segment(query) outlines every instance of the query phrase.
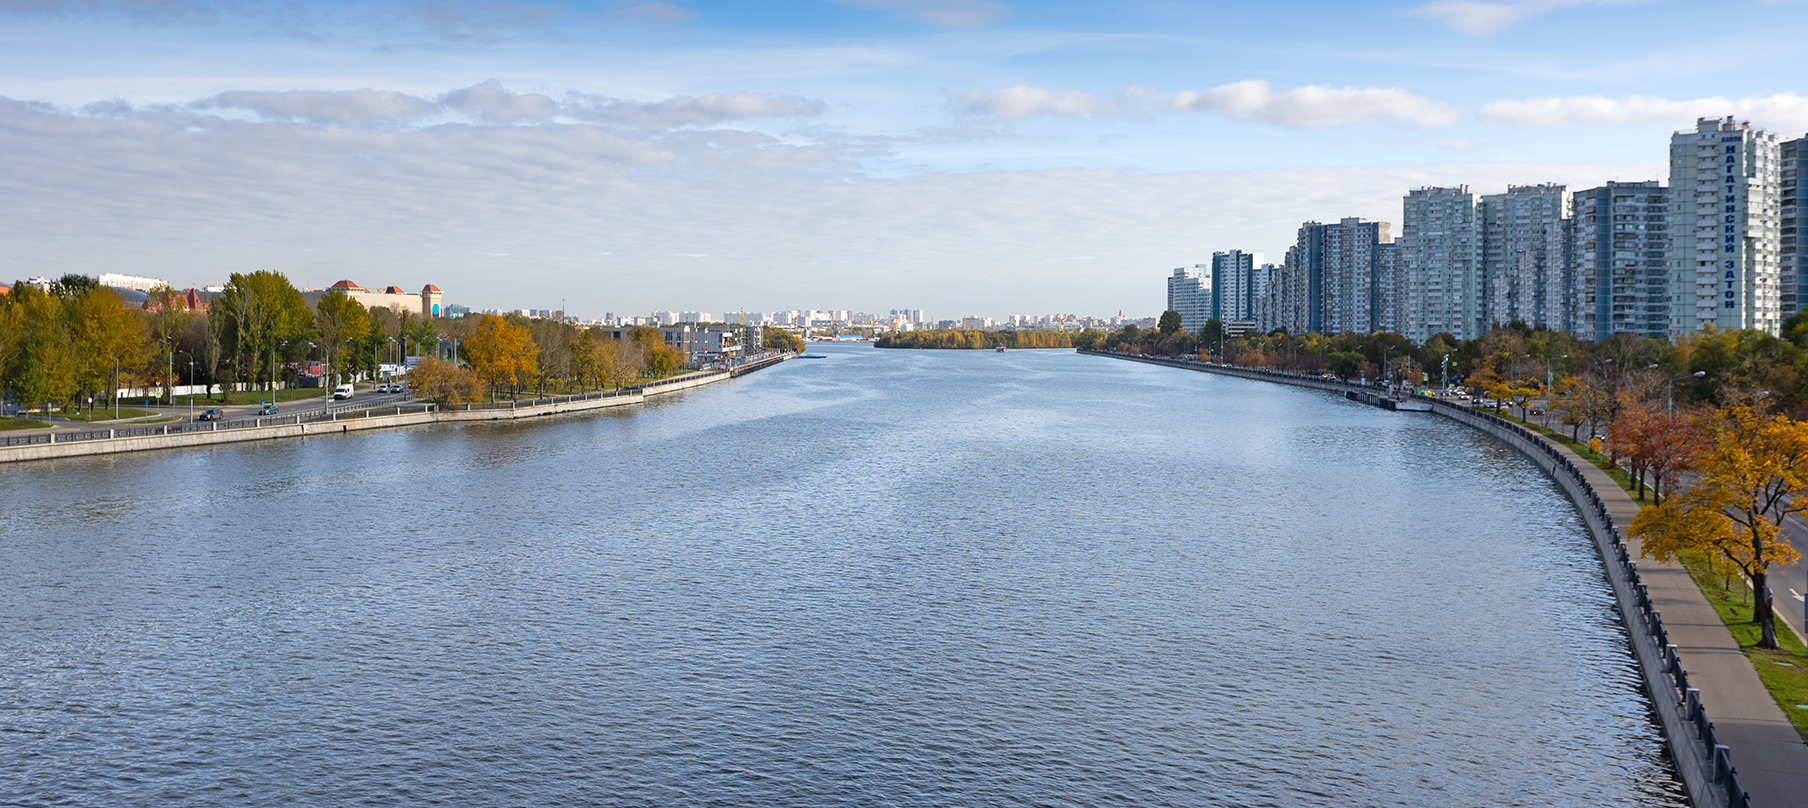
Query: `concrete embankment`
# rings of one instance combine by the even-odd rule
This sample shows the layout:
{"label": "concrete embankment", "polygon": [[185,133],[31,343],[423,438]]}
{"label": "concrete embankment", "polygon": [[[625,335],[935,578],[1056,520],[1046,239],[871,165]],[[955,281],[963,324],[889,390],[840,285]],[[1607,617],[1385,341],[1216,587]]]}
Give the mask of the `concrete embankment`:
{"label": "concrete embankment", "polygon": [[[1521,426],[1482,411],[1423,398],[1428,410],[1475,428],[1519,450],[1545,470],[1574,503],[1589,528],[1629,635],[1629,642],[1682,782],[1695,806],[1808,806],[1808,749],[1756,675],[1755,670],[1685,570],[1648,561],[1640,566],[1638,540],[1626,540],[1625,531],[1639,507],[1607,473],[1563,446]],[[1373,390],[1309,375],[1082,350],[1086,354],[1323,390],[1340,396],[1363,390],[1369,398],[1380,398]]]}
{"label": "concrete embankment", "polygon": [[[204,424],[182,423],[157,426],[120,427],[75,433],[76,439],[54,433],[4,440],[15,445],[0,446],[0,463],[221,444],[443,423],[526,419],[638,404],[649,398],[728,380],[740,374],[726,369],[688,374],[615,391],[490,404],[407,404],[360,410],[353,405],[305,415],[281,415]],[[771,359],[736,369],[743,373],[771,366],[789,356]]]}

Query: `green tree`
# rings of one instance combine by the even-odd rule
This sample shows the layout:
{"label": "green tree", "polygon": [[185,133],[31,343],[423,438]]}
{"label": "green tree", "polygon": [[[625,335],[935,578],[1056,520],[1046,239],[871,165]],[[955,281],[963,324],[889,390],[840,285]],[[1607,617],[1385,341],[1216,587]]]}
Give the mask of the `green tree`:
{"label": "green tree", "polygon": [[342,291],[334,290],[322,296],[315,306],[313,321],[314,331],[324,345],[329,346],[332,366],[329,370],[336,380],[340,372],[350,373],[358,367],[368,350],[361,344],[372,331],[366,308],[358,301],[351,298]]}
{"label": "green tree", "polygon": [[[216,373],[224,362],[234,368],[234,375],[243,381],[266,381],[275,373],[270,363],[276,361],[285,343],[292,346],[306,339],[312,331],[314,318],[301,295],[282,273],[261,270],[246,274],[234,273],[212,304],[209,312],[215,342],[204,347],[210,369]],[[336,360],[343,345],[333,350]]]}
{"label": "green tree", "polygon": [[1182,317],[1178,312],[1170,310],[1162,313],[1159,318],[1157,327],[1161,334],[1165,336],[1180,331],[1182,327]]}
{"label": "green tree", "polygon": [[111,288],[96,286],[78,294],[67,306],[72,343],[76,361],[76,387],[78,393],[104,393],[109,401],[116,392],[115,379],[139,372],[150,357],[147,326],[141,310],[127,309],[120,294]]}

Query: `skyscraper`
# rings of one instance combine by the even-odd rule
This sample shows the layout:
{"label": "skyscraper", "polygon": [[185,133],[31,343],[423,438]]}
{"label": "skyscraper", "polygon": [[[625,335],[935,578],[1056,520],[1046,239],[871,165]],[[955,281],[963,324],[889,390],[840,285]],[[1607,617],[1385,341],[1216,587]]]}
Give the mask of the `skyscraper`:
{"label": "skyscraper", "polygon": [[1670,265],[1670,332],[1680,337],[1712,324],[1723,330],[1748,328],[1777,333],[1781,317],[1780,212],[1780,150],[1777,136],[1731,119],[1699,119],[1696,131],[1674,133],[1671,143],[1671,181],[1668,260]]}
{"label": "skyscraper", "polygon": [[1367,333],[1397,326],[1388,322],[1384,310],[1384,293],[1391,281],[1391,263],[1386,245],[1391,245],[1390,224],[1385,222],[1371,222],[1351,216],[1333,225],[1318,225],[1323,231],[1323,296],[1321,300],[1323,333],[1332,334],[1351,332]]}
{"label": "skyscraper", "polygon": [[1491,326],[1516,321],[1558,330],[1572,329],[1571,309],[1573,298],[1569,281],[1568,230],[1572,197],[1566,186],[1559,184],[1509,186],[1506,193],[1482,196],[1478,207],[1482,242],[1482,279],[1487,307],[1486,322]]}
{"label": "skyscraper", "polygon": [[1803,196],[1801,181],[1808,168],[1808,137],[1783,142],[1780,146],[1780,248],[1779,255],[1781,286],[1781,316],[1785,319],[1808,307],[1808,245],[1802,244],[1801,239],[1808,236],[1808,196]]}
{"label": "skyscraper", "polygon": [[1411,191],[1404,199],[1399,258],[1404,290],[1404,335],[1420,344],[1436,333],[1447,332],[1461,339],[1474,339],[1486,331],[1485,313],[1482,301],[1482,241],[1477,214],[1477,198],[1467,186],[1422,188]]}
{"label": "skyscraper", "polygon": [[1573,199],[1573,235],[1571,248],[1574,286],[1575,337],[1596,341],[1621,332],[1661,339],[1670,337],[1670,270],[1667,259],[1668,241],[1669,190],[1657,181],[1627,183],[1610,182],[1605,186],[1576,192]]}
{"label": "skyscraper", "polygon": [[1191,267],[1176,268],[1167,282],[1167,310],[1180,313],[1182,329],[1196,334],[1212,316],[1214,286],[1211,267],[1202,264]]}
{"label": "skyscraper", "polygon": [[1256,320],[1259,280],[1257,271],[1263,260],[1263,254],[1238,250],[1223,251],[1212,254],[1212,271],[1217,300],[1215,315],[1224,320]]}

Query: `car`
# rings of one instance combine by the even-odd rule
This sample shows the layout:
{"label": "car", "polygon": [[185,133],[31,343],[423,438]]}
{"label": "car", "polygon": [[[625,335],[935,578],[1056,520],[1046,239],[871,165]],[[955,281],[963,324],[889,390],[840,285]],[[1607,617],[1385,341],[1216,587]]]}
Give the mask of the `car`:
{"label": "car", "polygon": [[374,393],[385,394],[390,392],[390,385],[387,383],[379,383],[374,388]]}
{"label": "car", "polygon": [[332,396],[334,400],[340,400],[353,398],[354,392],[354,386],[351,384],[343,384],[336,387]]}
{"label": "car", "polygon": [[265,403],[257,412],[258,415],[272,415],[278,413],[278,405],[274,403]]}
{"label": "car", "polygon": [[224,413],[223,409],[217,408],[207,408],[193,418],[196,421],[218,421],[223,420]]}

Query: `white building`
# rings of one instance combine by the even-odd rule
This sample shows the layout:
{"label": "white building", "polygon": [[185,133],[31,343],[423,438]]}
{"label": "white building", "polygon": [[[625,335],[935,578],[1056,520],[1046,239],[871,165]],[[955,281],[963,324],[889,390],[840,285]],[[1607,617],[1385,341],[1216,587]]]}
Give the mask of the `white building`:
{"label": "white building", "polygon": [[1487,327],[1483,302],[1482,241],[1477,215],[1478,199],[1466,186],[1429,187],[1412,190],[1404,199],[1399,257],[1404,291],[1404,335],[1418,344],[1438,333],[1447,332],[1460,339],[1473,339],[1485,333]]}
{"label": "white building", "polygon": [[97,279],[99,285],[113,288],[128,289],[139,291],[149,291],[160,286],[168,286],[167,282],[161,279],[149,277],[128,275],[116,273],[101,273]]}
{"label": "white building", "polygon": [[1213,252],[1211,273],[1214,280],[1215,303],[1213,315],[1225,320],[1256,320],[1256,310],[1260,295],[1258,271],[1263,262],[1264,254],[1235,250]]}
{"label": "white building", "polygon": [[1673,337],[1686,335],[1713,324],[1723,330],[1750,328],[1777,334],[1781,318],[1780,145],[1776,136],[1729,117],[1724,119],[1699,119],[1696,131],[1674,133],[1671,143],[1670,245],[1668,251],[1671,303],[1669,328]]}
{"label": "white building", "polygon": [[1211,266],[1201,264],[1190,267],[1175,268],[1167,283],[1167,310],[1176,312],[1180,315],[1182,329],[1196,334],[1203,328],[1207,320],[1213,317],[1213,279]]}

